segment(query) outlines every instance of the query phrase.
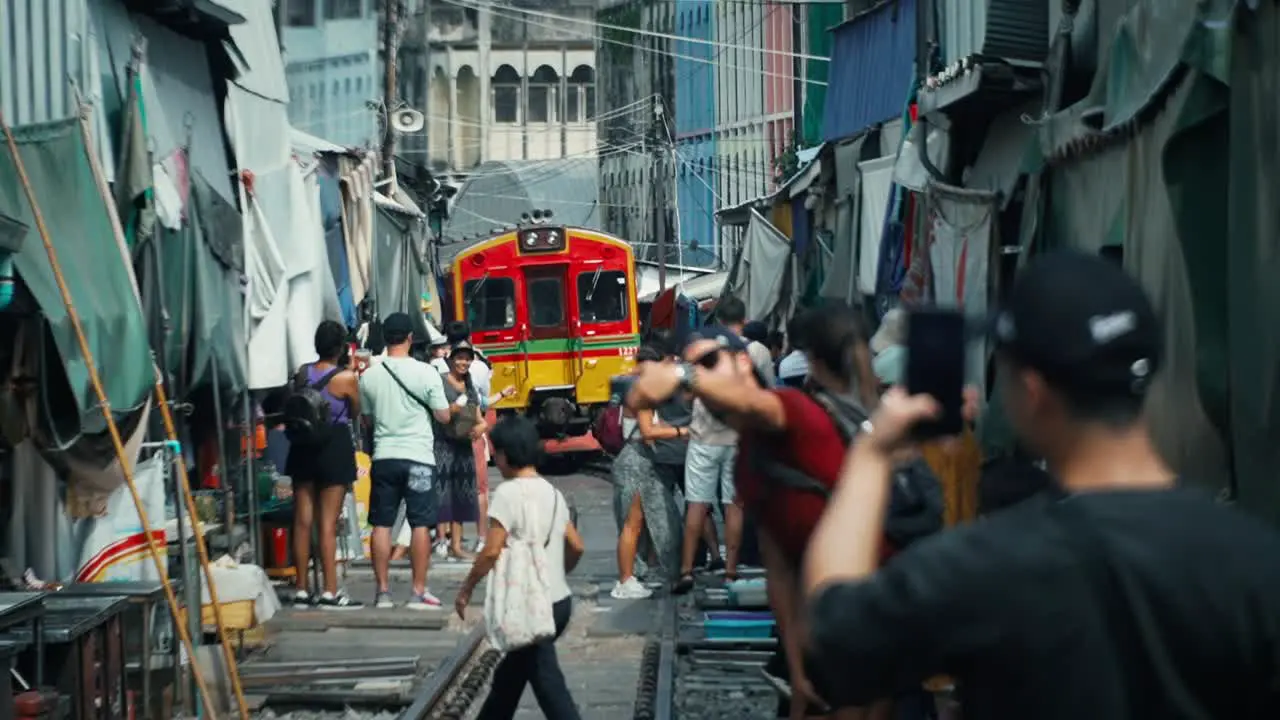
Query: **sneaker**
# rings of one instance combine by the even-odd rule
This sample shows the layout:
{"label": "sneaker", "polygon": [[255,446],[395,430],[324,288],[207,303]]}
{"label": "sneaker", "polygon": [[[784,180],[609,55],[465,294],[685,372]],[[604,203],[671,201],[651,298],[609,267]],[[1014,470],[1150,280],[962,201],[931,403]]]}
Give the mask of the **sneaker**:
{"label": "sneaker", "polygon": [[610,594],[613,599],[644,599],[652,596],[653,592],[646,587],[634,577],[630,577],[625,581],[616,582]]}
{"label": "sneaker", "polygon": [[714,558],[706,566],[705,571],[710,574],[718,573],[724,570],[726,566],[724,560],[721,558]]}
{"label": "sneaker", "polygon": [[485,543],[483,539],[478,539],[474,546],[473,553],[478,555],[483,551],[485,547]]}
{"label": "sneaker", "polygon": [[450,552],[448,541],[437,541],[434,546],[433,551],[437,557],[446,558],[449,556]]}
{"label": "sneaker", "polygon": [[313,598],[308,592],[301,590],[297,590],[293,595],[291,601],[295,607],[310,607],[313,603]]}
{"label": "sneaker", "polygon": [[374,606],[378,609],[391,609],[395,607],[391,594],[385,591],[376,593]]}
{"label": "sneaker", "polygon": [[418,610],[436,610],[442,608],[442,602],[428,590],[419,595],[415,594],[405,606],[407,609]]}
{"label": "sneaker", "polygon": [[345,592],[341,592],[335,593],[326,592],[321,594],[317,600],[317,604],[321,609],[332,610],[353,610],[363,608],[363,604],[348,597]]}

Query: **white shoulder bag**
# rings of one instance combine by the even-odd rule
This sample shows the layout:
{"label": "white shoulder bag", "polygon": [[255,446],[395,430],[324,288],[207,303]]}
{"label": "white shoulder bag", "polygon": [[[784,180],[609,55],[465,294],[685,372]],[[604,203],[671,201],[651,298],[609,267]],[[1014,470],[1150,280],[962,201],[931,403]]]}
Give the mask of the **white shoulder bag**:
{"label": "white shoulder bag", "polygon": [[[560,501],[560,492],[553,488],[555,494],[552,516],[549,520],[545,539],[522,537],[509,531],[506,545],[489,575],[484,607],[488,639],[493,647],[504,652],[535,644],[555,635],[550,583],[550,573],[546,549],[554,535],[554,525]],[[521,535],[526,535],[537,525],[538,513],[525,488],[521,485],[523,522]]]}

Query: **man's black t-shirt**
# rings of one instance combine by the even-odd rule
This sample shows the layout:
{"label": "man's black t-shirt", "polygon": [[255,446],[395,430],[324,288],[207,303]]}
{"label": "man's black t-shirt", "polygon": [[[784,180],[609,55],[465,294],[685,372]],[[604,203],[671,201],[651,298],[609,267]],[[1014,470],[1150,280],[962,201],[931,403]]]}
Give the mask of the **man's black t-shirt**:
{"label": "man's black t-shirt", "polygon": [[993,517],[916,543],[867,581],[833,585],[821,591],[811,605],[809,675],[820,695],[838,705],[864,703],[916,685],[936,673],[956,677],[966,720],[1123,720],[1214,718],[1238,720],[1280,716],[1280,535],[1251,517],[1216,504],[1198,491],[1183,490],[1102,492],[1062,497],[1043,494]]}

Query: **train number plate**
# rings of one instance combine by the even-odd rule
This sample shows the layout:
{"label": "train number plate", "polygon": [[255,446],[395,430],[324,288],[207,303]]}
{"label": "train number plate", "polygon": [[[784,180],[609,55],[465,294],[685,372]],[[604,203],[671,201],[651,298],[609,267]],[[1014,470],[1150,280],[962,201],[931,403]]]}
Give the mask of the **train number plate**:
{"label": "train number plate", "polygon": [[635,356],[638,348],[634,346],[627,346],[619,349],[620,356],[629,358]]}

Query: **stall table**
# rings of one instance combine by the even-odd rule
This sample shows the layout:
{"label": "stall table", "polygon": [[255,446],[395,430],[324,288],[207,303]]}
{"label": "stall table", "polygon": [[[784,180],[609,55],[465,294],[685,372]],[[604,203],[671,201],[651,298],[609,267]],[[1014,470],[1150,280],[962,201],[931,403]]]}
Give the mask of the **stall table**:
{"label": "stall table", "polygon": [[17,657],[25,648],[25,644],[16,642],[0,641],[0,720],[14,720],[13,685],[11,671],[15,666]]}
{"label": "stall table", "polygon": [[26,592],[24,593],[0,593],[0,640],[12,640],[4,636],[15,630],[25,630],[26,637],[32,638],[35,652],[35,679],[37,688],[42,686],[44,681],[45,645],[43,641],[42,628],[46,611],[44,599],[47,593],[41,592]]}
{"label": "stall table", "polygon": [[[150,708],[153,701],[153,653],[154,647],[152,618],[155,607],[167,607],[163,584],[157,581],[127,581],[123,582],[77,583],[65,586],[59,594],[66,597],[90,597],[95,598],[124,596],[129,602],[129,614],[139,618],[137,627],[141,640],[139,661],[140,665],[141,691],[143,707]],[[170,580],[176,598],[181,596],[181,580]]]}
{"label": "stall table", "polygon": [[[59,648],[59,691],[73,698],[73,716],[79,720],[98,718],[117,720],[126,717],[122,627],[121,618],[130,605],[130,599],[122,595],[98,597],[77,597],[53,593],[45,596],[44,603],[46,613],[38,639],[46,645]],[[21,640],[21,634],[14,633]]]}

